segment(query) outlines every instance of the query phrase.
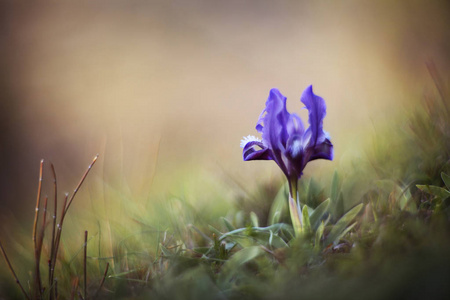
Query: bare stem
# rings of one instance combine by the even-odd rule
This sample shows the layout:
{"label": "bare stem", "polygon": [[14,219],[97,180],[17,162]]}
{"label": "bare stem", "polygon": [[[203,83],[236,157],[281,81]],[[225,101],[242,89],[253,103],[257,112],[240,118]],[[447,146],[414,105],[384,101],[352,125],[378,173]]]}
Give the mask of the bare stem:
{"label": "bare stem", "polygon": [[33,228],[33,233],[32,237],[34,248],[35,260],[34,289],[34,296],[37,300],[41,298],[41,283],[39,266],[40,260],[40,255],[39,242],[37,239],[37,225],[39,216],[40,202],[41,192],[42,188],[43,174],[43,166],[44,160],[42,159],[40,163],[39,179],[37,196],[35,212],[35,216]]}
{"label": "bare stem", "polygon": [[42,185],[43,175],[43,166],[44,160],[42,159],[40,163],[39,179],[37,196],[35,212],[35,216],[33,228],[33,233],[32,238],[34,245],[35,251],[36,249],[36,245],[37,225],[39,213],[40,200],[41,194]]}
{"label": "bare stem", "polygon": [[64,219],[65,211],[65,207],[68,200],[68,194],[66,194],[64,200],[60,222],[57,225],[57,230],[55,238],[53,255],[50,259],[51,270],[50,279],[52,283],[53,281],[56,262],[57,257],[59,248],[60,239],[62,230],[62,226]]}
{"label": "bare stem", "polygon": [[53,279],[53,275],[52,275],[54,267],[53,262],[53,258],[55,250],[55,236],[56,232],[57,204],[57,182],[55,169],[53,164],[51,162],[51,168],[53,177],[54,185],[54,201],[53,214],[52,235],[50,243],[50,258],[48,262],[49,272],[49,289],[50,289],[49,293],[50,299],[54,299],[54,295],[52,287]]}
{"label": "bare stem", "polygon": [[30,300],[30,298],[24,289],[19,280],[12,266],[4,249],[0,240],[0,248],[3,255],[8,266],[8,267],[12,274],[16,282],[19,286],[23,294],[26,299]]}
{"label": "bare stem", "polygon": [[[80,181],[76,187],[73,194],[69,201],[69,195],[66,193],[64,201],[62,208],[61,214],[60,221],[57,225],[57,229],[55,237],[54,246],[54,250],[53,255],[50,262],[52,270],[51,275],[51,280],[53,283],[54,275],[54,270],[58,253],[61,236],[63,223],[67,212],[69,207],[75,196],[88,174],[90,170],[96,161],[99,155],[97,154],[91,163],[86,171],[83,175]],[[55,176],[55,191],[56,189],[56,174]]]}
{"label": "bare stem", "polygon": [[43,221],[42,226],[40,230],[35,250],[35,282],[37,291],[35,291],[36,295],[40,298],[42,297],[42,284],[40,270],[40,263],[43,244],[44,234],[45,236],[46,218],[47,207],[48,201],[48,197],[45,197],[44,202],[44,206]]}
{"label": "bare stem", "polygon": [[76,187],[65,209],[67,211],[71,204],[74,198],[82,184],[93,166],[97,160],[99,155],[97,154],[94,158],[90,165],[89,164],[88,168],[82,177],[80,181]]}
{"label": "bare stem", "polygon": [[109,267],[109,262],[107,262],[106,266],[102,279],[98,288],[95,294],[94,295],[94,299],[96,298],[104,284],[108,271]]}

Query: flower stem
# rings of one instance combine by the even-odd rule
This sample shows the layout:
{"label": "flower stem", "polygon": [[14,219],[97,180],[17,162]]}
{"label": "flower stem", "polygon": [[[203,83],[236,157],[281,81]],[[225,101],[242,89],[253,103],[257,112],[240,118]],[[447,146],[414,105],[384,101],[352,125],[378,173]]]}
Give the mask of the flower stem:
{"label": "flower stem", "polygon": [[297,211],[300,206],[301,205],[298,205],[299,198],[298,200],[298,181],[296,177],[295,179],[291,179],[289,183],[290,194],[289,201],[289,207],[291,219],[295,235],[295,236],[299,236],[302,231],[302,225],[300,216],[301,212]]}

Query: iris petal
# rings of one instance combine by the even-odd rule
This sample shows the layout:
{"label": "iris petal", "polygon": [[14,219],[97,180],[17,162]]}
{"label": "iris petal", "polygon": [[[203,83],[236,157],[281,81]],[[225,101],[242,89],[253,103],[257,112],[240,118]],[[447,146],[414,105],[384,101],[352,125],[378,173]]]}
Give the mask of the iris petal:
{"label": "iris petal", "polygon": [[326,107],[324,99],[314,94],[312,88],[312,84],[307,88],[306,88],[301,97],[301,102],[304,103],[309,112],[309,122],[310,126],[307,131],[310,131],[311,137],[309,141],[309,146],[314,147],[325,139],[325,134],[323,130],[323,119],[326,114]]}
{"label": "iris petal", "polygon": [[286,109],[286,97],[284,97],[278,89],[271,89],[269,96],[266,102],[266,106],[259,118],[256,129],[262,133],[263,144],[267,146],[271,151],[271,157],[278,165],[287,176],[288,174],[286,165],[283,159],[283,155],[285,150],[288,137],[286,126],[286,124],[290,116]]}
{"label": "iris petal", "polygon": [[324,159],[333,160],[334,153],[333,148],[333,146],[329,139],[326,138],[322,143],[316,145],[311,151],[311,155],[309,159],[311,162],[311,160],[320,159]]}
{"label": "iris petal", "polygon": [[243,152],[243,157],[244,161],[255,160],[271,160],[273,159],[271,150],[263,145],[263,143],[258,141],[252,141],[247,143],[244,147]]}
{"label": "iris petal", "polygon": [[266,143],[266,144],[276,148],[285,147],[288,137],[286,126],[290,116],[286,109],[286,97],[283,96],[279,90],[274,88],[270,92],[269,96],[266,102],[266,106],[259,118],[256,128],[258,131],[262,133],[262,138]]}
{"label": "iris petal", "polygon": [[291,115],[290,113],[289,119],[286,125],[288,136],[292,136],[294,134],[304,135],[304,127],[303,123],[301,119],[297,114],[293,113]]}

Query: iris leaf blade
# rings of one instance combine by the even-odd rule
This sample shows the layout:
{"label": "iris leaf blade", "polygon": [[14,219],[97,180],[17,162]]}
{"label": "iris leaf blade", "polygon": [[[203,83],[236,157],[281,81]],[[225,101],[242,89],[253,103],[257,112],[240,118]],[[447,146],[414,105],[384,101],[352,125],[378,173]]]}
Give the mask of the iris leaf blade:
{"label": "iris leaf blade", "polygon": [[320,225],[322,218],[328,210],[331,200],[332,199],[328,198],[319,205],[310,216],[310,222],[313,229],[314,230],[316,230]]}
{"label": "iris leaf blade", "polygon": [[338,222],[335,224],[327,237],[325,244],[328,245],[335,242],[338,238],[342,237],[342,234],[346,229],[348,225],[357,215],[361,210],[363,206],[363,204],[361,203],[353,208],[340,218]]}

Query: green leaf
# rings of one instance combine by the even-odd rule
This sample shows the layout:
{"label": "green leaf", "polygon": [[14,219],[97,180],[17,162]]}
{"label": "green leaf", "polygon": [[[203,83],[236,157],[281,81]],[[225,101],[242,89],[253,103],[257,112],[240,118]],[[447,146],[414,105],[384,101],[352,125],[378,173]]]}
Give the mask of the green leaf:
{"label": "green leaf", "polygon": [[331,187],[330,198],[336,203],[338,199],[337,199],[339,195],[338,187],[339,183],[339,179],[337,171],[335,171],[333,175],[333,177]]}
{"label": "green leaf", "polygon": [[450,192],[443,188],[437,186],[421,185],[416,185],[416,187],[423,191],[428,193],[429,194],[440,197],[441,199],[445,199],[448,197],[450,197]]}
{"label": "green leaf", "polygon": [[441,177],[445,184],[448,190],[450,190],[450,176],[446,174],[443,171],[441,174]]}
{"label": "green leaf", "polygon": [[220,241],[227,237],[237,234],[241,233],[249,229],[247,228],[239,228],[224,234],[219,237],[219,239]]}
{"label": "green leaf", "polygon": [[305,204],[307,204],[311,205],[313,199],[313,195],[314,183],[313,178],[310,178],[309,183],[305,191],[306,195],[306,199]]}
{"label": "green leaf", "polygon": [[336,243],[351,230],[356,224],[356,222],[355,222],[349,226],[340,234],[336,237],[335,241]]}
{"label": "green leaf", "polygon": [[[311,178],[302,193],[302,195],[303,193],[305,198],[304,200],[300,198],[301,203],[306,204],[310,207],[314,207],[318,206],[319,203],[317,201],[318,197],[321,192],[321,189],[318,183],[312,178]],[[300,188],[299,191],[303,191]]]}
{"label": "green leaf", "polygon": [[215,234],[216,234],[217,237],[219,237],[223,235],[224,234],[212,226],[210,225],[208,225],[209,229]]}
{"label": "green leaf", "polygon": [[303,207],[302,214],[302,223],[303,221],[302,227],[303,227],[302,229],[304,233],[310,233],[311,231],[311,225],[309,217],[308,208],[305,204]]}
{"label": "green leaf", "polygon": [[415,202],[410,200],[412,200],[412,198],[411,193],[409,188],[407,189],[405,189],[402,193],[399,204],[401,209],[405,211],[407,211],[414,214],[415,213],[417,212],[417,208]]}
{"label": "green leaf", "polygon": [[332,228],[325,242],[325,246],[335,242],[342,237],[348,225],[356,216],[359,213],[363,206],[363,204],[361,203],[353,208],[344,215],[339,220]]}
{"label": "green leaf", "polygon": [[307,205],[303,206],[306,207],[308,211],[308,216],[310,217],[315,210],[316,209],[314,209],[311,207]]}
{"label": "green leaf", "polygon": [[269,242],[268,240],[269,243],[269,246],[272,247],[273,239],[273,233],[270,229],[269,233],[270,232]]}
{"label": "green leaf", "polygon": [[268,232],[272,231],[277,234],[281,231],[283,232],[287,232],[291,234],[292,229],[289,225],[281,223],[279,223],[266,227],[253,227],[249,228],[247,227],[243,228],[239,228],[224,234],[223,234],[219,237],[219,241],[221,241],[226,238],[233,237],[237,235],[245,233],[247,231],[251,230],[252,233],[263,232]]}
{"label": "green leaf", "polygon": [[228,240],[240,244],[243,248],[256,245],[256,243],[269,247],[273,246],[275,248],[287,247],[287,244],[279,234],[282,234],[286,236],[286,232],[292,239],[292,230],[290,226],[286,224],[279,223],[266,227],[252,227],[240,228],[230,232],[223,234],[219,239],[219,241]]}
{"label": "green leaf", "polygon": [[315,240],[315,244],[314,248],[317,252],[320,251],[320,247],[321,243],[320,242],[323,235],[324,230],[325,226],[324,222],[322,221],[319,226],[317,230],[316,229]]}
{"label": "green leaf", "polygon": [[343,195],[344,194],[340,193],[339,194],[336,201],[333,206],[333,219],[335,220],[339,217],[343,215],[345,211],[344,208],[344,202]]}
{"label": "green leaf", "polygon": [[253,237],[245,235],[233,235],[227,237],[227,241],[240,245],[243,249],[244,248],[255,246],[255,240]]}
{"label": "green leaf", "polygon": [[376,210],[374,206],[373,202],[371,202],[369,203],[370,207],[371,212],[372,211],[375,223],[377,223],[379,218],[378,217],[378,213],[377,215]]}
{"label": "green leaf", "polygon": [[232,231],[236,229],[226,218],[222,218],[223,221],[225,225],[228,230],[228,231]]}
{"label": "green leaf", "polygon": [[269,225],[275,224],[280,222],[281,216],[283,215],[283,211],[286,211],[287,207],[288,191],[288,184],[286,181],[286,184],[282,185],[274,199],[274,200],[271,207],[268,219],[269,221]]}
{"label": "green leaf", "polygon": [[250,217],[253,227],[259,227],[259,222],[258,217],[252,210],[250,213]]}
{"label": "green leaf", "polygon": [[342,199],[343,201],[342,206],[343,210],[339,212],[342,214],[334,216],[336,218],[340,218],[344,213],[348,211],[355,206],[359,204],[364,197],[369,191],[373,190],[374,184],[375,179],[370,174],[363,173],[360,169],[360,171],[354,172],[351,178],[346,179],[341,189]]}
{"label": "green leaf", "polygon": [[263,253],[263,251],[260,246],[252,246],[243,249],[238,252],[231,257],[223,266],[221,271],[218,277],[218,285],[222,287],[222,288],[226,287],[230,285],[234,275],[238,273],[243,265],[248,262],[254,259]]}
{"label": "green leaf", "polygon": [[319,205],[310,216],[310,222],[313,230],[316,230],[319,226],[322,219],[324,215],[327,211],[329,207],[331,201],[330,198],[328,198]]}
{"label": "green leaf", "polygon": [[257,232],[253,233],[252,238],[254,238],[258,243],[267,247],[279,248],[283,248],[288,247],[287,243],[279,236],[275,234],[274,234],[269,231],[270,232]]}

